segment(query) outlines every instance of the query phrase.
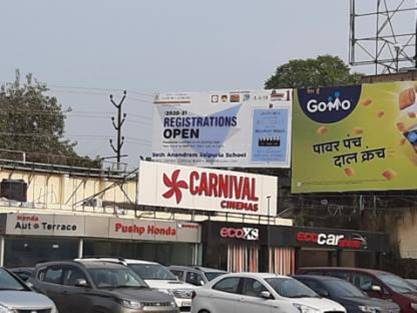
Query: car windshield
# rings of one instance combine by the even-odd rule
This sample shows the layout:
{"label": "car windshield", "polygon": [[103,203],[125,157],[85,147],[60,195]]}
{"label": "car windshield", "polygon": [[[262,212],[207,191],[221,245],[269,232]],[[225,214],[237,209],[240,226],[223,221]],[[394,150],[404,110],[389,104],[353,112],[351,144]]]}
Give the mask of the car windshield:
{"label": "car windshield", "polygon": [[96,286],[101,289],[110,288],[148,288],[147,284],[131,270],[128,268],[89,268],[88,271],[92,278]]}
{"label": "car windshield", "polygon": [[220,276],[226,274],[223,272],[206,272],[204,273],[208,281],[211,281],[216,278]]}
{"label": "car windshield", "polygon": [[20,282],[5,270],[4,269],[0,269],[0,290],[15,290],[19,291],[28,290]]}
{"label": "car windshield", "polygon": [[146,280],[167,280],[178,281],[177,277],[166,268],[163,266],[159,264],[129,264],[129,267],[138,275],[143,279]]}
{"label": "car windshield", "polygon": [[402,278],[393,274],[387,273],[380,273],[376,275],[378,278],[394,291],[400,293],[415,293],[417,292],[417,288],[413,285]]}
{"label": "car windshield", "polygon": [[290,278],[270,278],[265,280],[280,296],[290,298],[294,298],[315,297],[315,298],[319,297],[315,292],[300,282],[294,279]]}
{"label": "car windshield", "polygon": [[337,297],[343,298],[344,297],[364,297],[365,295],[362,291],[350,283],[346,281],[342,280],[335,280],[331,279],[333,280],[328,280],[324,281],[324,283],[327,288],[332,296]]}

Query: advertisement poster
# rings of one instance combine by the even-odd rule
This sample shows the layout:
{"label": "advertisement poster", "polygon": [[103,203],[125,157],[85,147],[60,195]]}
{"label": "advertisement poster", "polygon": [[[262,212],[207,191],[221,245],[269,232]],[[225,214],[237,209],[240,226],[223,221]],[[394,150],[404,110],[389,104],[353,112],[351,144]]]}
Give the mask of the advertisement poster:
{"label": "advertisement poster", "polygon": [[154,103],[152,159],[159,162],[196,166],[231,167],[277,167],[288,168],[290,164],[291,122],[292,90],[288,89],[272,90],[220,92],[157,94]]}
{"label": "advertisement poster", "polygon": [[210,211],[239,214],[275,216],[277,211],[278,183],[277,177],[239,172],[159,163],[153,162],[141,161],[139,171],[138,204],[143,205],[161,207],[169,207],[187,210]]}
{"label": "advertisement poster", "polygon": [[298,90],[295,94],[293,113],[292,193],[384,190],[417,189],[417,121],[416,82],[394,82],[392,83],[368,84],[352,86]]}

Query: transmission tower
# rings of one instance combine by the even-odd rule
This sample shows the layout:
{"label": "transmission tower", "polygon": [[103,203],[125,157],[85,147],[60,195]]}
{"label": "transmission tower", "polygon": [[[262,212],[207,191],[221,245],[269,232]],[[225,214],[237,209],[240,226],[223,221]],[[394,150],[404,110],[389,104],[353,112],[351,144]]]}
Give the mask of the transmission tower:
{"label": "transmission tower", "polygon": [[417,0],[375,0],[371,1],[357,0],[350,0],[350,36],[349,63],[354,66],[361,65],[370,66],[374,67],[375,74],[386,74],[417,69]]}

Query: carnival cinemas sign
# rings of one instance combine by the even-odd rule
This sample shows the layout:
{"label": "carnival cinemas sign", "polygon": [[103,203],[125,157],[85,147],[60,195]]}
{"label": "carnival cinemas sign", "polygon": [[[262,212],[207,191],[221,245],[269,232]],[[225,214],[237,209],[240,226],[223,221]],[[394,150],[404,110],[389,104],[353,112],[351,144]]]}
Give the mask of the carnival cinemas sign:
{"label": "carnival cinemas sign", "polygon": [[172,165],[152,162],[141,162],[139,178],[139,203],[143,205],[172,207],[185,209],[261,215],[275,215],[277,198],[277,177],[244,173],[238,172]]}
{"label": "carnival cinemas sign", "polygon": [[325,233],[310,231],[306,231],[302,232],[298,232],[296,235],[296,239],[298,243],[307,244],[320,246],[327,247],[336,247],[348,249],[367,249],[367,241],[365,237],[360,234],[356,233],[351,234],[349,237],[344,234],[330,233]]}

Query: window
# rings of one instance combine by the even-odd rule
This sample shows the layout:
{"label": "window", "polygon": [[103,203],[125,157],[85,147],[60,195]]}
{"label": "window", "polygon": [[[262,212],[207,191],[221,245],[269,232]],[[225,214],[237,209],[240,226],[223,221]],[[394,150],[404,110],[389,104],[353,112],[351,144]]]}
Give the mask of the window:
{"label": "window", "polygon": [[102,289],[109,288],[119,288],[123,287],[130,288],[141,288],[148,287],[146,283],[137,275],[129,268],[119,267],[111,267],[107,268],[93,268],[87,269],[97,287]]}
{"label": "window", "polygon": [[77,282],[77,280],[82,279],[88,280],[86,278],[86,277],[83,272],[79,268],[71,266],[72,267],[68,267],[65,271],[64,280],[63,284],[67,286],[75,286]]}
{"label": "window", "polygon": [[261,297],[261,292],[266,291],[268,291],[264,285],[260,282],[254,279],[245,278],[243,281],[242,294],[247,296],[256,297]]}
{"label": "window", "polygon": [[324,296],[329,294],[328,290],[320,283],[316,281],[307,279],[309,280],[300,280],[302,283],[306,285],[314,291],[321,296]]}
{"label": "window", "polygon": [[170,270],[174,275],[178,277],[178,279],[183,280],[184,276],[184,272],[179,270]]}
{"label": "window", "polygon": [[205,275],[208,281],[210,281],[222,275],[227,274],[224,272],[205,272]]}
{"label": "window", "polygon": [[240,279],[236,277],[229,277],[231,278],[226,278],[217,283],[213,288],[215,290],[216,290],[229,293],[237,293]]}
{"label": "window", "polygon": [[204,284],[204,280],[202,276],[200,274],[193,272],[188,272],[186,276],[186,282],[196,286],[201,286]]}
{"label": "window", "polygon": [[177,277],[165,267],[159,264],[129,264],[129,267],[138,275],[143,279],[146,280],[168,280],[177,281]]}
{"label": "window", "polygon": [[374,281],[372,277],[368,275],[356,273],[355,272],[352,276],[352,281],[355,286],[364,291],[370,291],[373,285],[374,285]]}
{"label": "window", "polygon": [[396,292],[401,293],[414,293],[417,291],[416,290],[415,286],[410,283],[402,278],[393,274],[387,273],[379,273],[381,274],[377,274],[377,277],[385,284],[389,287]]}
{"label": "window", "polygon": [[26,290],[28,289],[24,286],[10,274],[5,270],[0,268],[0,290],[14,290],[19,291]]}
{"label": "window", "polygon": [[56,267],[49,267],[47,268],[43,278],[42,280],[45,282],[55,284],[62,284],[63,273],[63,269],[62,267],[58,267],[54,266]]}
{"label": "window", "polygon": [[350,279],[350,274],[349,272],[337,271],[331,271],[327,274],[330,276],[342,279],[349,281]]}
{"label": "window", "polygon": [[269,278],[264,280],[280,295],[284,297],[290,298],[313,297],[318,297],[318,295],[312,290],[300,282],[294,279],[290,278]]}

